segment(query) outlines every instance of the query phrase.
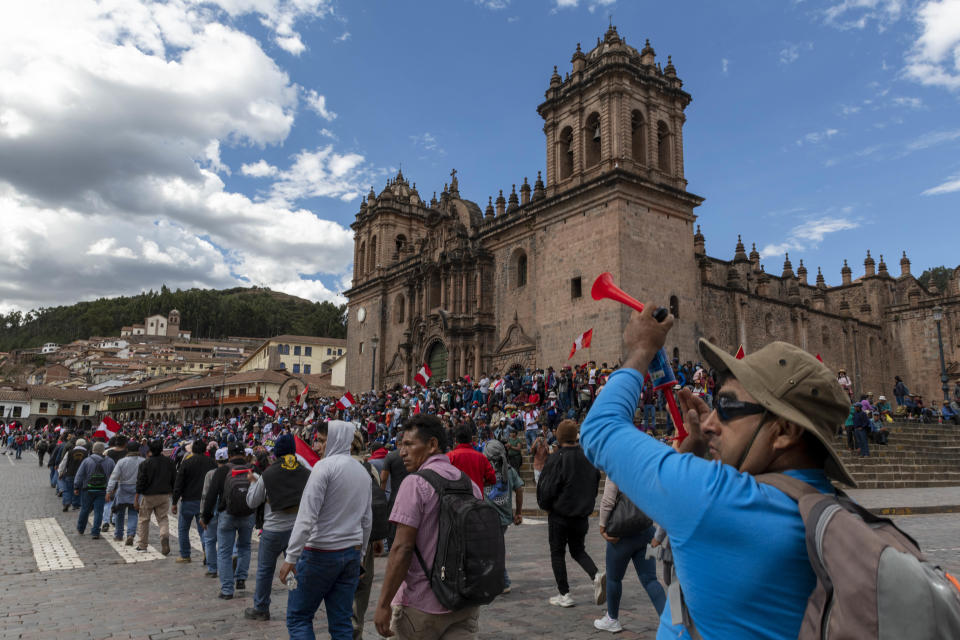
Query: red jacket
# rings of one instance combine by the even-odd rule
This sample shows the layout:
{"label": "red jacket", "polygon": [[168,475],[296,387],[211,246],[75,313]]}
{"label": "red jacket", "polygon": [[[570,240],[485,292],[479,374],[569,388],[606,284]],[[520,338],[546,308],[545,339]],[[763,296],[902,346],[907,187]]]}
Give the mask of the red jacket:
{"label": "red jacket", "polygon": [[486,484],[491,485],[495,484],[496,480],[494,469],[485,455],[477,451],[469,444],[459,444],[447,454],[452,465],[461,470],[483,491]]}

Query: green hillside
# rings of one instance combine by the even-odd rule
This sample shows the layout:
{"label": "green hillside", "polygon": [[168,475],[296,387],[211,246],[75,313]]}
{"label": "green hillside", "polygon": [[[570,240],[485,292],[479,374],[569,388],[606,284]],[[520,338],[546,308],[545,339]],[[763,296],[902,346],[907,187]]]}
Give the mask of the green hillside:
{"label": "green hillside", "polygon": [[287,333],[342,338],[346,336],[346,308],[327,302],[319,303],[263,288],[236,288],[224,290],[194,289],[172,291],[164,286],[158,291],[150,291],[129,297],[106,298],[64,306],[35,309],[24,314],[18,311],[5,315],[0,314],[0,351],[41,346],[45,342],[67,343],[75,339],[93,336],[119,336],[121,327],[143,322],[145,317],[156,313],[167,314],[172,308],[180,311],[182,329],[191,330],[194,338],[224,338],[230,336],[265,337]]}

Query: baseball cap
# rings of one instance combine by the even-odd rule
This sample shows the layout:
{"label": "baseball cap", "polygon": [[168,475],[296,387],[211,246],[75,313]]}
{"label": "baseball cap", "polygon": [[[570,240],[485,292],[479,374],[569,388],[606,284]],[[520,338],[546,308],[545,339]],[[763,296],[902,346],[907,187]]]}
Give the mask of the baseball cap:
{"label": "baseball cap", "polygon": [[718,373],[729,371],[755,399],[757,403],[773,414],[798,425],[819,440],[828,453],[825,470],[829,477],[856,488],[856,483],[842,462],[832,443],[836,427],[844,422],[849,414],[849,399],[830,370],[813,356],[796,346],[780,341],[773,342],[739,360],[705,339],[699,339],[699,349],[704,358]]}

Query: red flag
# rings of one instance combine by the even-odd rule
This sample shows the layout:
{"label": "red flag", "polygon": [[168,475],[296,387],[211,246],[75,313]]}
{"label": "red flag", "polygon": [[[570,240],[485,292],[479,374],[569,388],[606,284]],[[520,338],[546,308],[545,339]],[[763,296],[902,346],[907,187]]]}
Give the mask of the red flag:
{"label": "red flag", "polygon": [[300,437],[295,435],[296,455],[299,461],[307,467],[312,469],[313,467],[320,459],[319,455],[305,442]]}
{"label": "red flag", "polygon": [[735,357],[739,360],[739,359],[743,359],[745,356],[745,351],[743,346],[742,343],[739,347]]}
{"label": "red flag", "polygon": [[302,405],[306,398],[309,390],[309,385],[306,385],[302,392],[298,395],[297,400],[297,405]]}
{"label": "red flag", "polygon": [[337,408],[343,410],[351,407],[356,403],[351,393],[348,390],[336,403]]}
{"label": "red flag", "polygon": [[432,376],[432,372],[425,362],[418,371],[413,380],[423,386],[427,386],[428,381]]}
{"label": "red flag", "polygon": [[469,374],[463,377],[465,378],[465,379],[468,384],[472,384],[472,381],[470,376]]}
{"label": "red flag", "polygon": [[108,416],[105,416],[97,429],[92,436],[95,438],[102,438],[106,440],[113,438],[116,434],[120,432],[122,428],[120,424]]}
{"label": "red flag", "polygon": [[574,342],[567,360],[572,358],[576,352],[580,350],[580,349],[589,348],[591,344],[593,330],[592,328],[578,336]]}
{"label": "red flag", "polygon": [[823,363],[823,361],[819,353],[817,354],[816,355],[816,359],[822,363]]}
{"label": "red flag", "polygon": [[264,413],[272,417],[276,415],[276,403],[270,398],[268,396],[263,405],[262,410]]}
{"label": "red flag", "polygon": [[413,408],[413,414],[417,414],[421,413],[421,404],[419,398],[418,398]]}

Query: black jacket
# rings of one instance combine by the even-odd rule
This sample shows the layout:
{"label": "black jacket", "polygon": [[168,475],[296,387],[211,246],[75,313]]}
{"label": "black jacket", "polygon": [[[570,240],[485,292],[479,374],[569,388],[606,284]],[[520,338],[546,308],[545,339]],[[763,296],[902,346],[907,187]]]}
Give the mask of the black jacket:
{"label": "black jacket", "polygon": [[235,467],[242,467],[251,468],[246,463],[246,458],[241,455],[230,459],[228,463],[217,468],[212,478],[202,506],[202,513],[201,517],[204,523],[209,523],[215,514],[226,510],[226,497],[223,493],[225,482],[227,477]]}
{"label": "black jacket", "polygon": [[554,514],[567,517],[588,517],[594,510],[599,487],[600,473],[587,459],[579,446],[571,447],[561,446],[556,452],[549,456],[542,471],[537,489],[537,497],[540,508]]}
{"label": "black jacket", "polygon": [[181,499],[185,501],[199,501],[201,498],[204,480],[207,472],[216,467],[214,459],[202,454],[193,454],[181,462],[176,475],[172,499],[174,505]]}
{"label": "black jacket", "polygon": [[142,495],[155,495],[172,494],[174,487],[174,482],[176,471],[174,462],[164,455],[156,456],[150,455],[139,467],[135,493]]}

